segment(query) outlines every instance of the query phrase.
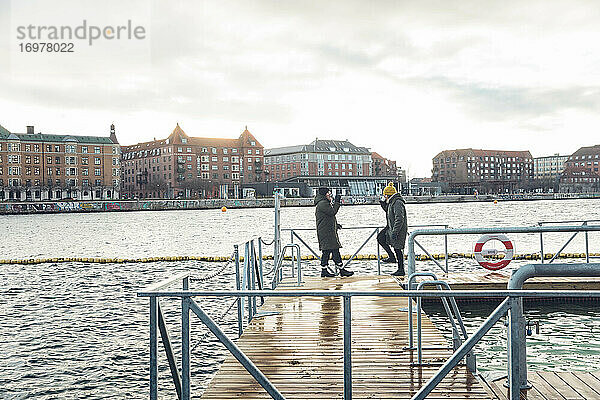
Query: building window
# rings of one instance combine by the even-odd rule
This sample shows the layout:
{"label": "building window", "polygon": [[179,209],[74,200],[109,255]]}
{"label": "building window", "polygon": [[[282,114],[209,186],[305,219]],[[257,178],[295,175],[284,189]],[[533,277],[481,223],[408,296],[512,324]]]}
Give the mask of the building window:
{"label": "building window", "polygon": [[99,154],[101,153],[101,148],[99,146],[95,146],[94,149],[94,153]]}
{"label": "building window", "polygon": [[96,165],[100,165],[101,163],[101,158],[99,157],[95,157],[94,160],[94,164]]}
{"label": "building window", "polygon": [[89,171],[88,168],[82,168],[82,175],[86,176],[89,175]]}
{"label": "building window", "polygon": [[96,176],[100,176],[101,174],[101,169],[99,168],[94,168],[94,175]]}
{"label": "building window", "polygon": [[88,157],[82,157],[81,160],[82,164],[84,165],[88,165]]}
{"label": "building window", "polygon": [[76,145],[65,145],[65,152],[68,153],[75,153],[76,151]]}
{"label": "building window", "polygon": [[88,147],[86,146],[82,146],[81,148],[81,152],[84,153],[88,153]]}

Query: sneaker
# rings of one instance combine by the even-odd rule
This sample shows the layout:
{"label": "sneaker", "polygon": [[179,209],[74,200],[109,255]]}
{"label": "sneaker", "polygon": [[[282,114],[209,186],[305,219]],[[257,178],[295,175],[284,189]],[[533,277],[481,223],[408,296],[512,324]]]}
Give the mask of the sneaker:
{"label": "sneaker", "polygon": [[383,263],[397,263],[397,260],[393,257],[387,257],[389,258],[385,258],[380,261]]}
{"label": "sneaker", "polygon": [[340,276],[344,277],[348,277],[354,275],[354,272],[352,271],[346,270],[345,268],[341,268],[339,272],[340,272]]}
{"label": "sneaker", "polygon": [[405,270],[400,268],[395,271],[396,272],[391,273],[392,276],[405,276]]}
{"label": "sneaker", "polygon": [[331,273],[327,268],[323,268],[321,272],[321,277],[335,277],[336,275]]}

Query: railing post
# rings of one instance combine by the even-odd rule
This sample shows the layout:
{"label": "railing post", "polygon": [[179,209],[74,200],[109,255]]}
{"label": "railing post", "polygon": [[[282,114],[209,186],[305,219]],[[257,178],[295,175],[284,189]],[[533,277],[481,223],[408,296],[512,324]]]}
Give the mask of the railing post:
{"label": "railing post", "polygon": [[[380,254],[380,247],[378,239],[377,241],[376,239],[377,257],[377,261],[378,275],[381,275],[381,271]],[[380,227],[376,228],[377,236],[378,238],[380,231]]]}
{"label": "railing post", "polygon": [[158,300],[156,296],[151,296],[150,299],[150,365],[150,400],[157,400],[157,380],[158,376],[157,371],[157,302]]}
{"label": "railing post", "polygon": [[412,233],[409,236],[408,241],[408,245],[407,266],[407,275],[409,276],[415,273],[415,262],[414,241],[415,239]]}
{"label": "railing post", "polygon": [[[447,274],[449,270],[448,250],[448,235],[444,235],[444,239],[445,257],[445,273]],[[447,226],[446,227],[447,229]]]}
{"label": "railing post", "polygon": [[508,381],[510,400],[520,400],[520,390],[529,388],[527,381],[526,348],[525,333],[525,323],[522,306],[522,299],[518,297],[510,297],[509,325],[508,336]]}
{"label": "railing post", "polygon": [[263,261],[262,242],[262,238],[258,238],[258,252],[259,272],[259,277],[261,285],[261,289],[263,289],[264,284],[263,269]]}
{"label": "railing post", "polygon": [[[250,289],[255,291],[256,287],[257,272],[255,268],[257,265],[255,250],[254,239],[250,243],[250,252],[251,266],[250,264],[251,272],[251,284]],[[252,316],[253,318],[257,311],[256,300],[256,296],[251,297],[252,311]]]}
{"label": "railing post", "polygon": [[181,372],[182,376],[182,400],[190,400],[190,349],[189,344],[190,334],[189,311],[190,297],[182,297],[182,327],[181,325],[182,333],[182,368]]}
{"label": "railing post", "polygon": [[301,264],[301,260],[300,249],[299,244],[297,248],[296,246],[297,254],[297,276],[298,280],[297,282],[298,286],[301,286],[302,284],[302,279]]}
{"label": "railing post", "polygon": [[344,296],[343,299],[344,337],[344,400],[352,400],[352,372],[351,349],[351,296]]}
{"label": "railing post", "polygon": [[[245,258],[244,262],[245,268],[244,272],[245,276],[245,284],[242,290],[251,290],[251,267],[250,250],[250,246],[249,242],[245,242]],[[249,324],[252,320],[252,297],[247,295],[248,322]]]}
{"label": "railing post", "polygon": [[[234,246],[234,251],[236,280],[236,290],[240,291],[240,268],[239,251],[239,247],[236,243]],[[242,298],[238,296],[237,301],[238,327],[238,335],[241,336],[243,332],[243,328],[242,305]]]}
{"label": "railing post", "polygon": [[[585,231],[585,240],[586,258],[586,263],[588,263],[590,262],[589,249],[589,240],[588,231]],[[582,224],[585,226],[587,226],[587,221]]]}
{"label": "railing post", "polygon": [[544,247],[543,236],[543,232],[540,232],[540,257],[541,263],[544,263]]}

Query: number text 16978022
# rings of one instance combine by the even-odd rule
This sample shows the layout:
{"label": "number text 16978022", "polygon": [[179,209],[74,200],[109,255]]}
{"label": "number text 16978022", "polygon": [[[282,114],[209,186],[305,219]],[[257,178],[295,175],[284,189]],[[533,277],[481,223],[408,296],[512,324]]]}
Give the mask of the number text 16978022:
{"label": "number text 16978022", "polygon": [[51,53],[74,53],[74,43],[65,43],[37,42],[33,42],[31,43],[19,43],[19,48],[22,53],[29,53],[33,52],[40,53],[44,52]]}

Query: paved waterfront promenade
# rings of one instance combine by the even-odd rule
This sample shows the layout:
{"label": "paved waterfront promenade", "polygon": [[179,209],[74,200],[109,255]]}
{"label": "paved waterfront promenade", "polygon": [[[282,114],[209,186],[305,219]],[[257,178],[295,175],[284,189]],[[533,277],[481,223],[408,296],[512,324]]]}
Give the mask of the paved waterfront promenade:
{"label": "paved waterfront promenade", "polygon": [[[228,208],[271,208],[275,205],[273,198],[262,198],[260,199],[212,199],[190,200],[161,199],[155,200],[97,200],[20,202],[8,201],[0,202],[0,215],[5,214],[59,213],[66,212],[91,212],[124,211],[174,210],[195,209],[219,209],[224,206]],[[578,199],[600,198],[600,193],[594,194],[569,194],[558,193],[554,194],[528,194],[506,195],[478,195],[405,196],[406,203],[447,203],[501,201],[520,201]],[[343,205],[354,205],[377,204],[380,198],[376,196],[366,197],[358,197],[346,196],[342,198]],[[285,207],[302,206],[313,206],[313,198],[284,198],[281,205]]]}

